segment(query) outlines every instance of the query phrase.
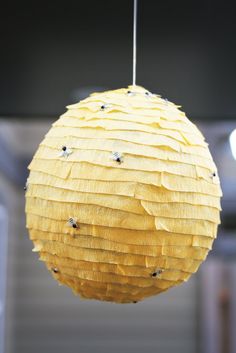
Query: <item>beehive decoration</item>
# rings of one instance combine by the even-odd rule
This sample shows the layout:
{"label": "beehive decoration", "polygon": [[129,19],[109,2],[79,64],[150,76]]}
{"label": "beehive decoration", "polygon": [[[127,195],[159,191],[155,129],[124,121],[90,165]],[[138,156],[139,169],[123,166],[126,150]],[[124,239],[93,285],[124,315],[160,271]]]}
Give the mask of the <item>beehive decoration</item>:
{"label": "beehive decoration", "polygon": [[162,292],[187,280],[198,268],[207,255],[216,236],[219,221],[221,191],[216,168],[204,138],[194,124],[190,122],[178,106],[138,86],[131,86],[126,89],[121,89],[94,94],[77,104],[68,106],[68,110],[54,124],[40,145],[29,167],[30,173],[26,195],[27,226],[36,251],[59,282],[70,287],[82,297],[122,303],[132,303]]}

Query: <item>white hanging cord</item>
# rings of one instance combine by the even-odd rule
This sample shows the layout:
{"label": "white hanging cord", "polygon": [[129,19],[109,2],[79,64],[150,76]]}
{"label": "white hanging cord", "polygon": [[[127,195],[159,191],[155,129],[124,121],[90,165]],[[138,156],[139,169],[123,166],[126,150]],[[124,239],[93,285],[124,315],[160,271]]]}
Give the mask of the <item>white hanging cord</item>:
{"label": "white hanging cord", "polygon": [[139,0],[134,0],[133,17],[133,80],[132,85],[135,86],[136,84],[136,54],[137,30],[137,1]]}

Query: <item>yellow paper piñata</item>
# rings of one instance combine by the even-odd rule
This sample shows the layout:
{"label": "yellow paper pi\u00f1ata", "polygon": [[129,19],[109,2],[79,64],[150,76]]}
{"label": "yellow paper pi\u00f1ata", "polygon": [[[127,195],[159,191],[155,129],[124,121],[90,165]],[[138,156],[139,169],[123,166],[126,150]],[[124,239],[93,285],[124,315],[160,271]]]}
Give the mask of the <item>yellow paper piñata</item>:
{"label": "yellow paper pi\u00f1ata", "polygon": [[27,225],[34,248],[58,281],[72,288],[74,292],[85,298],[91,298],[122,303],[132,303],[162,292],[187,280],[198,268],[207,255],[217,234],[217,227],[220,222],[220,202],[221,192],[217,170],[202,134],[177,106],[138,86],[131,86],[127,89],[121,89],[94,94],[77,104],[69,106],[67,112],[56,121],[40,145],[29,167],[30,173],[27,184],[26,201]]}

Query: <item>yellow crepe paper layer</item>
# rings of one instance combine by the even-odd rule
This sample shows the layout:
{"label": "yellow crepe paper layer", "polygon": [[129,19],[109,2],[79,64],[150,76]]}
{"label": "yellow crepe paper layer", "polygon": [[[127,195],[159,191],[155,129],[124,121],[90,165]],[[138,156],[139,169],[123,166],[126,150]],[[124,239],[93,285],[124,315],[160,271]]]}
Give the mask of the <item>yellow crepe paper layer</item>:
{"label": "yellow crepe paper layer", "polygon": [[[41,252],[40,256],[40,260],[49,263],[54,266],[58,266],[63,263],[63,267],[64,267],[76,270],[80,270],[104,273],[117,274],[126,277],[140,277],[147,278],[152,277],[152,273],[156,270],[155,266],[150,268],[138,266],[130,266],[113,264],[92,262],[76,260],[64,257],[59,258],[58,256],[50,253],[45,252]],[[178,270],[174,269],[167,269],[166,271],[160,274],[160,278],[171,281],[180,280],[187,280],[191,273]]]}
{"label": "yellow crepe paper layer", "polygon": [[[195,257],[201,257],[202,259],[182,258],[176,258],[172,256],[163,254],[156,257],[152,256],[138,255],[139,254],[132,255],[123,253],[119,253],[115,251],[106,251],[102,249],[96,249],[76,247],[58,242],[34,240],[34,246],[33,251],[37,252],[39,251],[48,252],[54,255],[61,257],[65,257],[77,260],[92,262],[113,264],[131,266],[152,267],[156,267],[161,266],[162,269],[177,269],[181,270],[183,268],[183,272],[189,272],[189,269],[196,269],[198,266],[205,256],[206,249],[202,249],[205,251],[198,250],[200,255]],[[184,249],[190,256],[190,249]],[[169,262],[169,258],[171,259]]]}
{"label": "yellow crepe paper layer", "polygon": [[[189,192],[193,193],[210,195],[214,197],[221,196],[221,191],[218,185],[201,180],[192,179],[188,178],[175,176],[165,173],[157,173],[159,174],[131,171],[122,171],[121,173],[119,169],[111,170],[107,169],[107,180],[93,179],[92,174],[90,179],[87,178],[83,179],[85,174],[79,173],[81,168],[75,164],[72,166],[62,168],[55,163],[44,161],[34,161],[30,164],[30,169],[33,170],[28,180],[35,184],[41,184],[54,185],[57,187],[62,187],[66,184],[70,189],[71,186],[73,190],[86,192],[112,194],[136,197],[140,194],[140,198],[147,199],[152,201],[157,197],[155,193],[161,190],[152,186],[162,187],[168,190],[174,191],[183,193]],[[55,170],[52,171],[53,175],[48,175],[46,172],[47,168],[54,164]],[[117,176],[118,181],[110,180],[115,172]],[[106,178],[105,173],[99,177],[104,179]],[[152,179],[153,183],[148,185],[148,180]],[[140,177],[142,183],[138,183],[138,177]],[[42,171],[44,173],[37,173]],[[70,179],[68,177],[70,173]]]}
{"label": "yellow crepe paper layer", "polygon": [[[181,153],[174,151],[157,147],[147,146],[142,146],[141,150],[139,145],[134,143],[123,141],[119,141],[119,146],[123,153],[125,153],[137,156],[145,156],[151,158],[157,158],[166,161],[166,160],[173,161],[182,162],[182,163],[201,166],[211,170],[215,165],[212,160],[207,157],[184,153]],[[102,141],[98,139],[64,138],[63,141],[66,146],[69,143],[73,150],[90,150],[105,151],[112,152],[116,146],[117,142],[116,140],[110,140]],[[46,147],[48,147],[55,150],[58,156],[58,151],[61,147],[62,142],[60,138],[45,138],[40,145]]]}
{"label": "yellow crepe paper layer", "polygon": [[195,246],[209,249],[212,244],[212,237],[184,234],[176,234],[164,231],[151,231],[149,232],[137,230],[132,230],[99,226],[84,224],[80,224],[80,228],[77,234],[63,221],[54,220],[29,213],[31,215],[27,220],[27,226],[31,231],[31,233],[38,230],[48,233],[56,233],[63,234],[72,241],[76,241],[78,235],[86,235],[109,240],[116,243],[140,245],[145,246],[168,245]]}
{"label": "yellow crepe paper layer", "polygon": [[31,239],[35,241],[37,240],[41,240],[43,245],[47,240],[67,244],[72,246],[90,249],[91,248],[101,250],[105,250],[122,253],[129,253],[139,255],[151,256],[155,257],[161,255],[172,254],[173,257],[180,258],[185,258],[188,256],[194,259],[198,260],[205,256],[205,255],[209,249],[205,248],[203,249],[199,247],[177,246],[173,245],[173,246],[166,245],[168,246],[142,246],[138,245],[122,244],[117,242],[113,242],[100,238],[94,238],[90,236],[84,236],[82,235],[77,237],[76,241],[68,241],[68,235],[66,238],[63,234],[48,233],[48,240],[46,232],[36,231],[32,231]]}
{"label": "yellow crepe paper layer", "polygon": [[[137,170],[153,172],[165,172],[170,174],[183,176],[193,178],[201,178],[209,181],[211,177],[211,172],[210,168],[207,169],[199,166],[187,164],[183,167],[183,163],[181,164],[178,162],[169,161],[165,161],[154,158],[143,158],[141,155],[138,162],[136,155],[125,155],[126,159],[126,164],[122,164],[118,166],[116,166],[110,157],[112,152],[105,151],[83,150],[79,151],[75,151],[68,159],[68,163],[73,164],[79,162],[84,162],[89,163],[94,165],[98,165],[122,169]],[[57,151],[42,146],[41,145],[35,155],[35,160],[57,161],[58,155]],[[62,163],[58,163],[59,167]]]}
{"label": "yellow crepe paper layer", "polygon": [[213,207],[198,205],[192,205],[180,202],[175,202],[159,203],[146,201],[118,195],[100,194],[85,193],[50,187],[48,186],[44,187],[41,185],[32,185],[28,193],[27,197],[31,196],[46,200],[62,202],[87,204],[101,206],[139,214],[147,214],[155,216],[166,216],[176,218],[183,218],[200,219],[205,212],[205,219],[211,221],[216,222],[220,222],[218,209]]}
{"label": "yellow crepe paper layer", "polygon": [[140,289],[126,285],[118,285],[85,280],[85,279],[81,280],[74,277],[60,273],[58,274],[53,274],[55,279],[59,281],[59,282],[72,288],[74,294],[78,294],[82,297],[86,299],[93,299],[109,301],[114,301],[114,295],[117,303],[128,303],[132,302],[135,303],[149,296],[161,293],[161,292],[166,291],[169,287],[161,289],[156,287],[144,288]]}
{"label": "yellow crepe paper layer", "polygon": [[[62,208],[61,203],[35,198],[29,198],[26,207],[26,211],[42,216],[46,213],[48,218],[59,220],[64,219],[65,221],[70,218],[72,213],[76,212],[81,223],[93,224],[102,226],[117,227],[124,229],[147,230],[162,230],[179,233],[210,236],[215,237],[217,225],[216,223],[205,220],[193,219],[184,219],[180,218],[176,220],[169,217],[159,217],[147,215],[142,215],[94,205],[74,204],[65,203]],[[195,225],[195,229],[191,227]],[[178,220],[178,224],[174,224],[177,222]]]}
{"label": "yellow crepe paper layer", "polygon": [[174,104],[137,86],[94,94],[79,103],[69,106],[67,112],[56,121],[40,145],[29,167],[30,173],[26,195],[27,226],[36,251],[41,259],[59,282],[72,288],[74,293],[86,298],[126,303],[136,302],[152,295],[158,294],[186,280],[195,272],[210,250],[220,222],[220,198],[222,194],[216,168],[204,138],[200,132]]}

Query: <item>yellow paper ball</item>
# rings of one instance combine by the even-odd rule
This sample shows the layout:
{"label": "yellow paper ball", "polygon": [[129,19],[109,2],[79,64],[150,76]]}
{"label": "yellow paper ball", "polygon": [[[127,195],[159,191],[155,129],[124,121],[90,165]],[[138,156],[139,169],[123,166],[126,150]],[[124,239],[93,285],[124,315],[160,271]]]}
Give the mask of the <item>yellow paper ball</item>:
{"label": "yellow paper ball", "polygon": [[53,275],[59,282],[72,288],[75,293],[83,297],[122,303],[136,302],[164,291],[187,280],[198,268],[207,255],[217,234],[217,226],[220,222],[220,203],[221,191],[216,168],[204,138],[194,124],[190,122],[178,106],[138,86],[131,86],[126,89],[121,89],[94,94],[77,104],[68,106],[68,110],[53,125],[40,145],[29,167],[30,173],[27,184],[26,201],[27,225],[34,247]]}

